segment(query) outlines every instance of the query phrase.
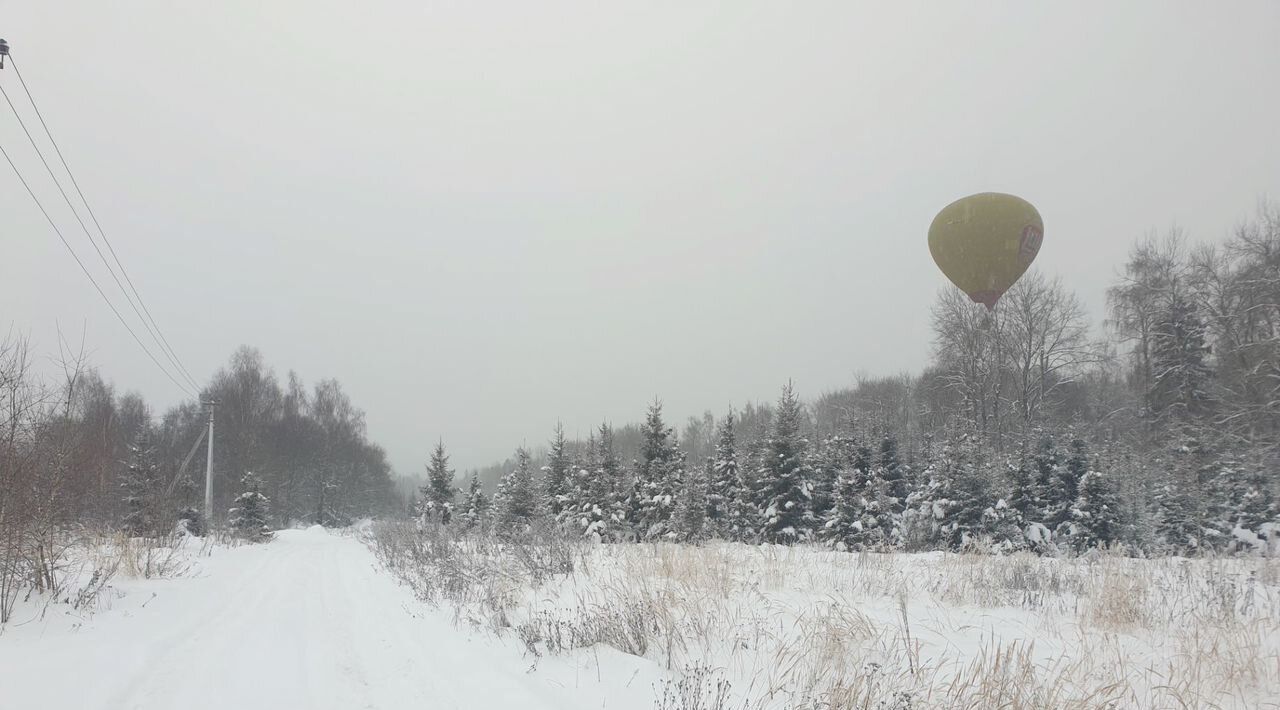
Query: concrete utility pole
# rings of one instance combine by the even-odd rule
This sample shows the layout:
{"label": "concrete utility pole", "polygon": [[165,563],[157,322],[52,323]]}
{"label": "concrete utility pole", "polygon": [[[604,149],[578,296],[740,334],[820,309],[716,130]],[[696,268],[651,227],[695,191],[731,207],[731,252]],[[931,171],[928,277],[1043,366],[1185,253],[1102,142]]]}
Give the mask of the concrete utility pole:
{"label": "concrete utility pole", "polygon": [[205,492],[205,521],[206,529],[212,529],[214,520],[213,503],[213,457],[214,435],[214,411],[219,400],[210,399],[203,402],[208,411],[208,435]]}

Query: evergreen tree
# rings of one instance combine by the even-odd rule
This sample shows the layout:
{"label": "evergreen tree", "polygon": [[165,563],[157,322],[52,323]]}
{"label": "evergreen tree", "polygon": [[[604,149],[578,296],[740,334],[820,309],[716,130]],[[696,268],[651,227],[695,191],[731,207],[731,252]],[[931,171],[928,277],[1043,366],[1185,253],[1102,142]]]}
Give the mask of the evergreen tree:
{"label": "evergreen tree", "polygon": [[1029,468],[1028,461],[1024,458],[1016,464],[1011,463],[1008,467],[1011,493],[1008,502],[1009,507],[1017,517],[1020,527],[1025,529],[1026,525],[1041,522],[1036,483]]}
{"label": "evergreen tree", "polygon": [[741,530],[739,500],[746,497],[739,471],[736,448],[734,415],[731,410],[720,424],[715,453],[712,463],[707,498],[707,523],[712,533],[730,539],[739,539]]}
{"label": "evergreen tree", "polygon": [[420,513],[425,519],[449,524],[452,513],[457,490],[453,485],[455,472],[448,467],[448,459],[443,443],[439,441],[433,452],[430,462],[427,467],[427,482],[420,490]]}
{"label": "evergreen tree", "polygon": [[1079,495],[1081,482],[1085,474],[1091,470],[1087,445],[1081,437],[1075,435],[1070,442],[1070,451],[1064,466],[1059,469],[1059,474],[1062,478],[1061,489],[1064,496],[1067,500],[1074,502]]}
{"label": "evergreen tree", "polygon": [[570,532],[582,534],[590,522],[587,518],[585,511],[589,509],[591,497],[592,478],[590,458],[594,456],[597,447],[593,431],[585,448],[586,458],[580,451],[571,458],[566,478],[560,512],[556,517],[557,524]]}
{"label": "evergreen tree", "polygon": [[951,479],[950,492],[950,505],[946,511],[944,529],[946,540],[952,549],[961,550],[994,533],[999,522],[990,480],[977,454],[977,446],[971,437],[964,435],[953,450],[947,473]]}
{"label": "evergreen tree", "polygon": [[1164,481],[1156,497],[1156,539],[1165,549],[1177,553],[1196,551],[1206,551],[1226,542],[1210,524],[1212,499],[1206,492],[1214,483],[1218,455],[1200,439],[1189,434],[1190,429],[1184,429],[1183,434],[1167,460],[1163,461]]}
{"label": "evergreen tree", "polygon": [[483,491],[477,474],[473,473],[468,491],[462,509],[460,520],[465,529],[474,529],[482,525],[488,513],[489,502]]}
{"label": "evergreen tree", "polygon": [[630,517],[640,539],[657,539],[671,532],[670,522],[675,505],[676,492],[683,476],[684,458],[675,441],[673,430],[663,422],[661,401],[656,401],[650,405],[642,430],[641,458],[637,465],[630,502]]}
{"label": "evergreen tree", "polygon": [[762,536],[767,542],[788,543],[809,539],[815,525],[809,507],[812,490],[810,474],[805,467],[806,442],[800,431],[802,413],[799,401],[790,383],[784,389],[780,398],[772,432],[765,448],[766,458],[761,468],[759,482],[763,507],[763,521]]}
{"label": "evergreen tree", "polygon": [[1077,501],[1071,512],[1072,517],[1070,538],[1077,551],[1082,551],[1111,544],[1118,540],[1121,532],[1120,503],[1115,491],[1103,474],[1096,471],[1087,471],[1081,476]]}
{"label": "evergreen tree", "polygon": [[505,475],[499,485],[495,500],[495,522],[498,530],[505,534],[512,534],[521,532],[534,522],[538,512],[538,496],[530,456],[527,450],[522,447],[516,453],[517,462],[515,468]]}
{"label": "evergreen tree", "polygon": [[1074,501],[1067,487],[1071,475],[1063,472],[1064,464],[1061,455],[1053,438],[1048,435],[1041,439],[1038,450],[1033,460],[1036,471],[1036,485],[1038,496],[1038,509],[1040,520],[1049,530],[1054,530],[1070,518],[1070,509]]}
{"label": "evergreen tree", "polygon": [[1280,514],[1271,491],[1267,488],[1266,481],[1260,473],[1256,473],[1248,478],[1249,484],[1241,495],[1238,503],[1233,510],[1235,526],[1248,531],[1262,538],[1268,537],[1263,526],[1267,524],[1280,524]]}
{"label": "evergreen tree", "polygon": [[760,476],[767,458],[767,443],[772,420],[772,412],[766,412],[765,416],[758,418],[754,432],[743,440],[739,449],[738,470],[741,486],[732,514],[735,533],[731,539],[754,544],[762,542],[762,532],[765,528],[762,502],[765,496]]}
{"label": "evergreen tree", "polygon": [[686,472],[684,483],[673,515],[672,526],[675,538],[687,542],[698,542],[706,538],[706,518],[708,495],[708,482],[713,472],[712,460],[708,459],[707,464],[700,469],[695,468]]}
{"label": "evergreen tree", "polygon": [[154,536],[159,533],[161,517],[159,510],[160,472],[154,460],[154,451],[144,433],[129,448],[130,456],[125,468],[121,483],[125,513],[122,524],[124,530],[129,536],[140,537]]}
{"label": "evergreen tree", "polygon": [[902,515],[908,493],[904,468],[899,460],[897,440],[889,434],[882,438],[877,465],[871,471],[871,483],[869,487],[874,497],[869,499],[874,501],[872,512],[880,539],[877,543],[881,546],[896,547],[903,542]]}
{"label": "evergreen tree", "polygon": [[1202,531],[1190,492],[1185,485],[1180,485],[1173,477],[1161,486],[1155,497],[1157,509],[1156,538],[1165,550],[1175,553],[1184,553],[1194,551],[1200,548],[1202,543]]}
{"label": "evergreen tree", "polygon": [[587,458],[580,462],[573,494],[575,499],[562,517],[571,520],[570,528],[586,536],[606,541],[620,540],[627,536],[627,500],[622,494],[622,467],[614,448],[614,436],[612,428],[607,424],[601,424],[596,435],[592,436],[587,448]]}
{"label": "evergreen tree", "polygon": [[812,449],[806,453],[805,468],[812,473],[813,481],[810,508],[815,521],[822,524],[831,518],[836,504],[839,474],[839,464],[828,455],[826,443],[820,448]]}
{"label": "evergreen tree", "polygon": [[594,497],[604,514],[603,522],[605,526],[600,532],[603,539],[622,540],[626,535],[629,524],[624,493],[623,467],[614,447],[614,433],[612,427],[602,424],[599,430],[596,465]]}
{"label": "evergreen tree", "polygon": [[[864,475],[851,467],[841,469],[837,468],[837,481],[835,487],[833,507],[824,523],[823,536],[826,541],[839,549],[850,550],[862,549],[865,541],[863,520],[866,509],[866,502],[863,496],[864,488]],[[832,460],[829,465],[838,468],[838,460]]]}
{"label": "evergreen tree", "polygon": [[1178,419],[1190,419],[1204,414],[1208,408],[1208,383],[1212,375],[1208,363],[1209,349],[1206,336],[1206,329],[1193,302],[1175,292],[1156,323],[1151,339],[1151,360],[1152,378],[1150,399],[1154,416]]}
{"label": "evergreen tree", "polygon": [[1265,524],[1276,522],[1273,493],[1268,485],[1265,463],[1241,461],[1230,449],[1223,447],[1206,467],[1200,489],[1206,492],[1210,499],[1206,517],[1207,526],[1213,530],[1216,546],[1228,550],[1249,550],[1259,543],[1253,537],[1265,537]]}
{"label": "evergreen tree", "polygon": [[572,473],[572,463],[562,424],[557,423],[554,436],[550,443],[547,464],[543,467],[545,508],[552,517],[559,521],[569,496]]}
{"label": "evergreen tree", "polygon": [[905,467],[900,461],[899,456],[897,438],[891,435],[885,435],[881,441],[879,462],[880,470],[880,477],[885,483],[885,494],[894,501],[894,505],[899,512],[909,493]]}
{"label": "evergreen tree", "polygon": [[926,464],[922,473],[920,486],[908,496],[908,509],[904,514],[908,543],[912,549],[935,549],[945,543],[947,513],[951,505],[951,480],[946,474],[950,469],[951,446],[945,445],[931,452],[931,459]]}
{"label": "evergreen tree", "polygon": [[235,499],[235,506],[229,510],[229,524],[236,537],[252,542],[262,541],[270,538],[271,534],[267,525],[269,501],[261,492],[260,480],[251,472],[247,472],[241,480],[242,493]]}
{"label": "evergreen tree", "polygon": [[884,513],[883,496],[883,483],[878,477],[872,448],[864,444],[855,442],[851,438],[846,444],[851,452],[851,482],[853,494],[857,497],[855,505],[861,512],[853,539],[854,550],[878,549],[884,545],[886,537],[885,531],[879,527]]}

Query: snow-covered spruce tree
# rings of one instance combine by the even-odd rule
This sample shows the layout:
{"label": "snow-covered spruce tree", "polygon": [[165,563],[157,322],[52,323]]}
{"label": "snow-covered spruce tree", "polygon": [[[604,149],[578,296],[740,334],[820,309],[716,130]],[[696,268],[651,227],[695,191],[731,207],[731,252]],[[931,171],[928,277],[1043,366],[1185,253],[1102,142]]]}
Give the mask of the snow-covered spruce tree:
{"label": "snow-covered spruce tree", "polygon": [[661,402],[656,400],[650,406],[641,430],[642,436],[640,459],[636,465],[633,488],[629,500],[629,513],[638,537],[647,540],[663,538],[672,531],[671,520],[684,471],[684,456],[676,443],[673,430],[663,422]]}
{"label": "snow-covered spruce tree", "polygon": [[601,425],[589,440],[585,456],[574,465],[576,470],[566,506],[561,516],[561,524],[567,529],[589,538],[604,541],[617,541],[628,537],[625,497],[620,494],[622,487],[622,467],[614,449],[612,428],[606,423]]}
{"label": "snow-covered spruce tree", "polygon": [[904,515],[904,523],[907,530],[907,544],[909,550],[923,550],[936,549],[946,546],[946,516],[951,504],[951,480],[948,475],[952,468],[951,460],[952,450],[951,445],[943,445],[931,451],[930,460],[926,461],[920,479],[920,486],[908,496],[908,508]]}
{"label": "snow-covered spruce tree", "polygon": [[427,482],[420,490],[420,510],[423,520],[448,524],[452,515],[457,490],[453,484],[455,473],[448,465],[448,458],[442,441],[438,441],[427,468]]}
{"label": "snow-covered spruce tree", "polygon": [[1006,461],[1005,470],[1009,495],[1001,512],[1003,527],[999,534],[1010,542],[1013,549],[1028,549],[1037,554],[1049,554],[1055,552],[1052,533],[1044,523],[1039,491],[1033,471],[1034,461],[1024,453],[1015,460]]}
{"label": "snow-covered spruce tree", "polygon": [[868,486],[871,474],[872,461],[870,449],[858,443],[850,437],[834,436],[825,441],[823,447],[824,465],[836,469],[836,481],[833,492],[833,505],[822,524],[821,535],[828,544],[843,550],[861,550],[867,548]]}
{"label": "snow-covered spruce tree", "polygon": [[1077,500],[1071,511],[1071,516],[1069,540],[1075,549],[1081,552],[1089,549],[1110,545],[1119,539],[1121,532],[1120,501],[1111,483],[1100,471],[1085,471],[1080,480]]}
{"label": "snow-covered spruce tree", "polygon": [[569,496],[569,490],[572,483],[572,462],[562,423],[557,423],[554,435],[551,441],[546,464],[543,468],[543,486],[544,508],[553,519],[559,522]]}
{"label": "snow-covered spruce tree", "polygon": [[1203,532],[1196,511],[1196,506],[1187,487],[1179,483],[1177,475],[1170,475],[1158,490],[1155,496],[1155,503],[1157,508],[1155,538],[1162,551],[1171,554],[1186,554],[1201,549],[1203,540]]}
{"label": "snow-covered spruce tree", "polygon": [[612,427],[602,423],[598,433],[598,449],[595,461],[597,467],[592,478],[592,497],[604,512],[603,527],[596,530],[602,539],[620,541],[628,538],[631,533],[632,525],[627,516],[624,473],[622,463],[614,448],[614,433]]}
{"label": "snow-covered spruce tree", "polygon": [[1073,504],[1079,494],[1079,487],[1084,475],[1092,469],[1088,447],[1084,439],[1078,436],[1073,436],[1069,446],[1069,453],[1064,466],[1058,470],[1062,478],[1061,488],[1065,496]]}
{"label": "snow-covered spruce tree", "polygon": [[739,539],[741,522],[738,517],[738,499],[744,496],[737,459],[734,414],[731,409],[719,426],[715,455],[712,460],[707,499],[707,526],[710,533],[726,539]]}
{"label": "snow-covered spruce tree", "polygon": [[869,470],[857,466],[869,466],[868,459],[849,452],[857,452],[859,447],[850,440],[833,436],[825,442],[823,449],[825,465],[836,470],[836,481],[833,497],[833,506],[824,522],[822,536],[828,544],[842,550],[861,550],[865,542],[863,520],[866,513],[865,489]]}
{"label": "snow-covered spruce tree", "polygon": [[1273,535],[1280,531],[1280,509],[1262,474],[1256,471],[1249,479],[1249,483],[1234,511],[1236,526],[1232,534],[1239,534],[1240,529],[1257,537],[1248,544],[1262,545]]}
{"label": "snow-covered spruce tree", "polygon": [[272,537],[267,524],[269,505],[269,500],[261,491],[260,480],[251,472],[247,472],[241,480],[242,493],[235,499],[235,506],[229,510],[229,524],[233,532],[238,538],[252,542],[264,541]]}
{"label": "snow-covered spruce tree", "polygon": [[1041,517],[1037,492],[1037,487],[1030,468],[1030,462],[1024,457],[1017,461],[1007,464],[1010,494],[1007,502],[1010,510],[1016,517],[1020,527],[1024,528],[1032,523],[1041,523]]}
{"label": "snow-covered spruce tree", "polygon": [[854,444],[852,457],[853,479],[859,499],[856,505],[861,514],[851,539],[851,549],[864,550],[877,550],[885,547],[889,539],[889,531],[881,527],[885,517],[884,482],[880,479],[872,448],[864,444]]}
{"label": "snow-covered spruce tree", "polygon": [[[768,423],[760,420],[750,434],[738,437],[738,471],[741,487],[732,511],[734,535],[731,539],[751,544],[758,544],[763,541],[764,519],[762,502],[765,496],[760,479],[760,473],[764,466],[772,416],[771,410],[768,415]],[[745,432],[742,426],[743,419],[739,418],[736,425],[739,433]]]}
{"label": "snow-covered spruce tree", "polygon": [[1044,436],[1040,441],[1037,451],[1033,458],[1035,470],[1035,482],[1039,503],[1037,507],[1041,523],[1049,530],[1052,531],[1070,518],[1070,509],[1074,502],[1067,489],[1066,485],[1069,475],[1064,473],[1064,462],[1054,439],[1050,436]]}
{"label": "snow-covered spruce tree", "polygon": [[768,443],[771,437],[773,414],[771,410],[767,417],[759,419],[753,434],[741,442],[739,465],[739,473],[743,486],[743,494],[739,496],[735,515],[740,522],[740,541],[757,544],[765,541],[765,519],[764,512],[767,506],[768,494],[762,474],[770,457]]}
{"label": "snow-covered spruce tree", "polygon": [[124,515],[121,525],[126,534],[133,537],[149,537],[160,533],[161,517],[159,508],[160,474],[154,459],[154,451],[144,432],[129,448],[129,456],[120,484],[123,491]]}
{"label": "snow-covered spruce tree", "polygon": [[805,454],[805,467],[812,477],[812,488],[809,506],[811,513],[819,528],[816,532],[821,537],[821,529],[831,517],[835,508],[839,474],[839,466],[827,455],[825,443],[819,447],[811,447]]}
{"label": "snow-covered spruce tree", "polygon": [[783,389],[778,405],[770,437],[764,449],[765,459],[759,473],[759,482],[763,507],[763,522],[762,537],[766,542],[789,543],[810,539],[815,526],[809,507],[812,490],[811,476],[805,465],[807,442],[801,435],[801,406],[789,382]]}
{"label": "snow-covered spruce tree", "polygon": [[963,435],[951,452],[948,471],[943,473],[950,478],[950,504],[947,508],[944,520],[944,535],[949,547],[954,550],[965,549],[994,534],[1000,522],[995,508],[996,502],[987,472],[979,455],[976,443],[970,435]]}
{"label": "snow-covered spruce tree", "polygon": [[876,512],[877,527],[882,531],[883,537],[881,544],[888,547],[898,547],[903,543],[902,515],[908,493],[906,478],[903,464],[899,461],[897,439],[891,435],[887,435],[882,438],[877,465],[872,472],[872,479],[876,481],[876,488],[878,508]]}
{"label": "snow-covered spruce tree", "polygon": [[539,499],[530,456],[527,450],[522,447],[517,450],[516,456],[517,460],[515,468],[506,474],[500,482],[495,499],[495,527],[502,534],[518,534],[524,532],[537,516]]}
{"label": "snow-covered spruce tree", "polygon": [[1152,378],[1150,399],[1154,416],[1162,419],[1189,420],[1205,414],[1209,407],[1209,383],[1213,373],[1208,364],[1209,352],[1206,329],[1195,304],[1176,291],[1158,317],[1151,336],[1151,372]]}
{"label": "snow-covered spruce tree", "polygon": [[465,529],[471,530],[482,526],[489,512],[489,502],[483,491],[477,474],[473,472],[468,490],[463,503],[459,521]]}
{"label": "snow-covered spruce tree", "polygon": [[1273,495],[1267,483],[1264,463],[1260,460],[1248,461],[1223,444],[1211,462],[1206,464],[1202,476],[1201,490],[1206,491],[1209,499],[1206,514],[1206,525],[1214,531],[1215,546],[1225,551],[1249,551],[1258,549],[1265,534],[1264,525],[1276,522]]}
{"label": "snow-covered spruce tree", "polygon": [[880,478],[885,482],[885,494],[896,502],[894,504],[899,512],[909,493],[906,466],[900,461],[898,441],[896,437],[891,434],[886,434],[881,441],[879,455]]}
{"label": "snow-covered spruce tree", "polygon": [[575,534],[582,534],[590,522],[587,512],[591,495],[593,460],[597,446],[593,431],[585,448],[575,453],[570,460],[561,498],[561,511],[555,518],[556,524],[566,531]]}
{"label": "snow-covered spruce tree", "polygon": [[686,469],[683,482],[673,515],[671,523],[674,539],[685,542],[698,542],[706,539],[706,523],[708,482],[713,472],[713,459],[709,458],[703,467]]}

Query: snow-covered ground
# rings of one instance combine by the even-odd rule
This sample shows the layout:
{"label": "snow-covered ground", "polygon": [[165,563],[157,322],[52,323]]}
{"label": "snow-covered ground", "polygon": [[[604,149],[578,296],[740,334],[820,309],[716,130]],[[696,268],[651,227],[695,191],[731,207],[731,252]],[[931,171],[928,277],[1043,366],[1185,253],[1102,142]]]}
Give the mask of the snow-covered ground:
{"label": "snow-covered ground", "polygon": [[[380,570],[372,554],[355,536],[316,529],[282,531],[268,544],[216,549],[211,555],[194,558],[185,576],[148,580],[116,578],[94,614],[69,614],[67,605],[49,605],[43,619],[28,620],[20,612],[0,636],[0,710],[104,708],[126,710],[209,710],[407,708],[599,708],[605,696],[611,708],[648,708],[658,671],[652,663],[602,648],[589,669],[566,661],[541,666],[535,673],[514,643],[455,627],[446,612],[425,606],[390,575]],[[29,616],[40,610],[28,604],[23,610]]]}
{"label": "snow-covered ground", "polygon": [[214,709],[297,708],[600,708],[676,710],[755,710],[763,708],[909,708],[1280,707],[1280,568],[1275,560],[1168,560],[1003,558],[933,554],[846,554],[805,547],[610,545],[509,546],[485,539],[427,539],[401,526],[378,531],[282,530],[270,544],[184,550],[180,576],[155,580],[117,575],[89,614],[64,604],[25,605],[0,635],[0,708]]}
{"label": "snow-covered ground", "polygon": [[867,708],[899,710],[926,708],[1280,708],[1280,564],[1256,558],[1138,560],[1097,554],[1076,560],[941,554],[847,554],[810,546],[783,547],[712,543],[702,546],[635,544],[572,547],[572,572],[552,552],[475,540],[416,542],[421,536],[379,532],[382,554],[421,595],[453,607],[463,625],[519,638],[534,659],[576,658],[603,643],[642,655],[684,685],[660,687],[659,709]]}

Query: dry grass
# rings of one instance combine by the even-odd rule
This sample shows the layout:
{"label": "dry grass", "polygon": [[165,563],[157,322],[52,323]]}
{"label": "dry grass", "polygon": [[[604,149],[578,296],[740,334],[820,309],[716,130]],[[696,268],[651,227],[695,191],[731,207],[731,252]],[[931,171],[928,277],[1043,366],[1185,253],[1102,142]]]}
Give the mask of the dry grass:
{"label": "dry grass", "polygon": [[[672,671],[673,682],[658,692],[659,708],[782,708],[902,710],[928,708],[1280,708],[1280,578],[1274,559],[1136,560],[1106,554],[1087,559],[930,554],[848,554],[807,547],[636,545],[589,546],[545,537],[530,543],[544,549],[528,550],[479,537],[455,539],[442,530],[421,534],[392,526],[375,533],[373,545],[385,563],[429,601],[451,604],[461,619],[519,638],[530,655],[560,654],[602,643],[652,660]],[[570,560],[572,564],[537,564],[545,559]]]}
{"label": "dry grass", "polygon": [[180,576],[188,572],[192,555],[205,553],[213,541],[199,541],[183,536],[170,536],[159,538],[130,538],[118,533],[76,530],[60,532],[55,543],[46,547],[50,551],[41,557],[41,585],[29,585],[19,601],[30,608],[30,616],[43,617],[52,607],[65,605],[75,612],[92,613],[111,588],[113,580],[122,577],[155,579]]}

